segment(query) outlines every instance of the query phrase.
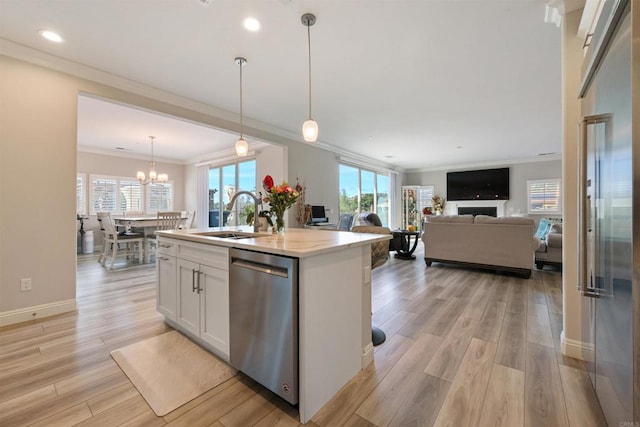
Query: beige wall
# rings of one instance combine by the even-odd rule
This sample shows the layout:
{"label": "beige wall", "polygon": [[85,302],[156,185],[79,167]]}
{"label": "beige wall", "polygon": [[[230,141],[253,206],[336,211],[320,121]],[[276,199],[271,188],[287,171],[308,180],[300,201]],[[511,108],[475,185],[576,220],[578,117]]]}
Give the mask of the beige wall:
{"label": "beige wall", "polygon": [[[304,144],[289,147],[289,176],[290,182],[295,183],[296,177],[306,185],[306,203],[314,205],[324,205],[326,209],[331,209],[332,213],[327,213],[330,223],[337,223],[339,211],[338,161],[334,153]],[[295,224],[295,212],[290,212],[289,224]]]}
{"label": "beige wall", "polygon": [[[77,90],[71,78],[60,73],[44,72],[41,68],[0,57],[0,299],[0,312],[75,298],[75,186],[76,116]],[[33,291],[20,292],[20,278],[32,277]]]}
{"label": "beige wall", "polygon": [[[516,213],[527,213],[527,180],[562,178],[562,164],[561,160],[552,160],[550,161],[541,161],[526,163],[522,163],[499,165],[495,167],[510,167],[510,199],[506,204],[506,213],[509,215]],[[440,195],[446,198],[446,170],[414,173],[407,174],[407,185],[434,185],[435,193]],[[493,167],[479,167],[475,168],[471,167],[464,170],[487,169]],[[462,170],[457,168],[455,171]]]}

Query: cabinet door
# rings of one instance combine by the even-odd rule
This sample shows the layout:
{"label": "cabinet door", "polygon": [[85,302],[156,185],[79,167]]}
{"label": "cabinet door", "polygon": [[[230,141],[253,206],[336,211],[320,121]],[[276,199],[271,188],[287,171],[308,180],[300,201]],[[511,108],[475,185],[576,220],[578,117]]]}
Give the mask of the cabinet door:
{"label": "cabinet door", "polygon": [[178,282],[177,305],[176,322],[187,331],[197,336],[200,332],[200,296],[197,290],[197,276],[199,269],[199,264],[178,258],[177,261],[177,276]]}
{"label": "cabinet door", "polygon": [[226,356],[229,357],[229,288],[228,271],[210,267],[204,265],[200,265],[201,309],[201,338],[205,341],[213,346]]}
{"label": "cabinet door", "polygon": [[176,320],[177,294],[177,279],[176,258],[172,256],[160,255],[157,256],[156,268],[157,276],[157,287],[156,294],[157,310],[167,318],[174,321]]}

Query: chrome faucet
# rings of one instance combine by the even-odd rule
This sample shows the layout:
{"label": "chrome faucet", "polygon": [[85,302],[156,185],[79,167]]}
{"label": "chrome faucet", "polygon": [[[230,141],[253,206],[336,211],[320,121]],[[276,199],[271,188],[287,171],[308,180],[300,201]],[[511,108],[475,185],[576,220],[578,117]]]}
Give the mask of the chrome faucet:
{"label": "chrome faucet", "polygon": [[230,201],[227,205],[227,209],[231,210],[237,198],[241,195],[246,195],[251,196],[254,200],[254,232],[258,232],[260,227],[258,220],[258,214],[259,198],[251,192],[247,191],[239,191],[233,195]]}

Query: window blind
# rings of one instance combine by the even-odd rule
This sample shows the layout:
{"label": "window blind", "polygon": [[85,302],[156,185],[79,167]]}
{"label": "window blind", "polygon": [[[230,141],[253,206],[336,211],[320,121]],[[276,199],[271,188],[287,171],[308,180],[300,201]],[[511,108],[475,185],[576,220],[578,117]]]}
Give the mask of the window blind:
{"label": "window blind", "polygon": [[173,211],[173,182],[171,181],[166,183],[152,183],[148,185],[148,191],[147,198],[148,202],[146,212],[151,213],[169,211]]}
{"label": "window blind", "polygon": [[555,179],[551,180],[538,180],[528,181],[528,199],[529,213],[534,214],[560,213],[561,209],[561,183],[559,179]]}

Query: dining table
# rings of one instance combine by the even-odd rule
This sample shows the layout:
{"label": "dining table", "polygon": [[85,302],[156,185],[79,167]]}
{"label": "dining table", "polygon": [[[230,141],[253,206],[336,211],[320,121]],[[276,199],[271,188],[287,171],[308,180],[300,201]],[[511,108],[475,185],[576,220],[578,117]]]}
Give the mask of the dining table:
{"label": "dining table", "polygon": [[[132,232],[141,233],[145,240],[145,248],[147,248],[146,240],[150,237],[154,235],[157,228],[158,220],[157,215],[144,215],[140,216],[122,216],[112,217],[117,227],[121,228],[125,227],[126,232]],[[150,254],[145,250],[144,258],[146,263],[150,263]],[[184,216],[181,219],[181,225],[183,226],[188,217]]]}

